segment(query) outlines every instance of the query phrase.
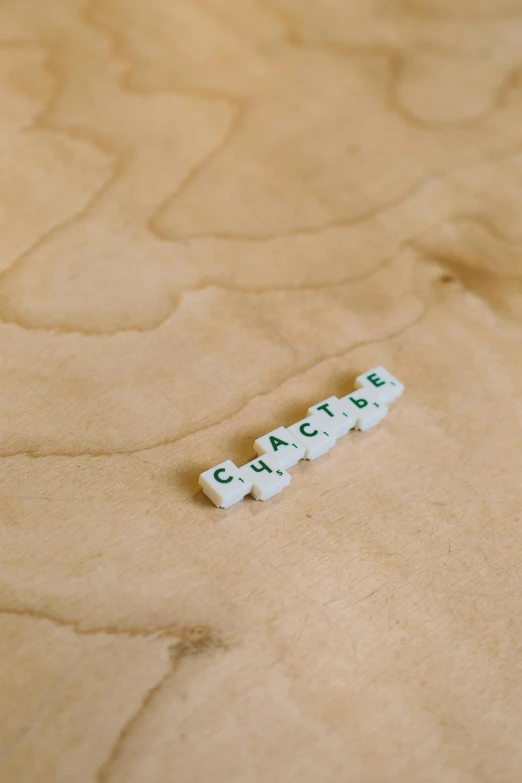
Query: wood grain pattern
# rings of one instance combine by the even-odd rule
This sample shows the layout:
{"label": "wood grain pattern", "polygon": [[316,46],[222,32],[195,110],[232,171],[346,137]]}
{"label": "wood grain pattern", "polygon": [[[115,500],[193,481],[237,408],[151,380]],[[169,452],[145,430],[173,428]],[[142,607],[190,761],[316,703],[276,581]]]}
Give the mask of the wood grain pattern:
{"label": "wood grain pattern", "polygon": [[[521,556],[522,304],[522,2],[518,0],[147,0],[4,0],[0,7],[0,218],[1,475],[0,664],[0,779],[8,783],[275,783],[405,783],[519,783],[522,764]],[[408,391],[377,430],[348,436],[325,458],[294,468],[292,486],[265,505],[248,499],[226,512],[215,509],[197,489],[198,473],[225,458],[247,462],[256,436],[301,417],[311,403],[350,390],[355,374],[381,363],[405,382]]]}

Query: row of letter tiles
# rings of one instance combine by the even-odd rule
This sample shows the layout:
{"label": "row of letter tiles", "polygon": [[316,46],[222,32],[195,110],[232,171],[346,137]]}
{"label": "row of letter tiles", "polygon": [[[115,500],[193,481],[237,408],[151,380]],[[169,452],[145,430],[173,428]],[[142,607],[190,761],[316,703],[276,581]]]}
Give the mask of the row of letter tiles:
{"label": "row of letter tiles", "polygon": [[388,405],[404,392],[404,385],[382,367],[377,367],[357,377],[355,391],[340,399],[333,396],[309,408],[306,418],[286,428],[281,426],[256,440],[253,447],[259,457],[239,468],[229,459],[201,474],[199,480],[205,494],[217,507],[226,508],[240,501],[249,493],[257,500],[268,500],[289,485],[291,477],[286,469],[295,466],[300,459],[312,460],[324,454],[335,445],[336,439],[346,434],[353,428],[364,431],[376,425],[387,415]]}

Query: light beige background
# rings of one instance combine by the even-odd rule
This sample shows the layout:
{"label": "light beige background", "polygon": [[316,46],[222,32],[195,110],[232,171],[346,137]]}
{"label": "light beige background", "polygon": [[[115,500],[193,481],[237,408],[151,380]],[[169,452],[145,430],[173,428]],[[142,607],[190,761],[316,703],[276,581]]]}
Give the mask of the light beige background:
{"label": "light beige background", "polygon": [[[522,281],[522,1],[507,0],[4,0],[0,7],[0,320],[1,383],[0,778],[4,783],[444,783],[516,783],[522,779],[521,579]],[[347,435],[327,457],[292,469],[292,486],[266,505],[249,499],[226,512],[215,509],[197,489],[198,473],[226,458],[247,462],[256,436],[303,416],[309,405],[331,394],[346,394],[357,373],[382,363],[405,382],[407,391],[378,429]]]}

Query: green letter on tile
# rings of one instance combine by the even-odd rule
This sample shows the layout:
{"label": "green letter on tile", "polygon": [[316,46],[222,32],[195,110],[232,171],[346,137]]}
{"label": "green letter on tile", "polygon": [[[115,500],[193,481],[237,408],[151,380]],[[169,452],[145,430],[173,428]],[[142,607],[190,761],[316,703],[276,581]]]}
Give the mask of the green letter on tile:
{"label": "green letter on tile", "polygon": [[354,398],[350,396],[349,398],[357,407],[361,409],[367,406],[368,405],[368,401],[363,398],[361,399],[354,399]]}
{"label": "green letter on tile", "polygon": [[252,470],[253,470],[258,473],[265,471],[269,472],[267,473],[272,473],[271,469],[266,463],[261,460],[257,463],[263,467],[258,467],[254,464],[251,465]]}
{"label": "green letter on tile", "polygon": [[319,434],[317,430],[315,430],[312,432],[306,432],[305,429],[306,428],[311,426],[309,422],[304,422],[299,428],[299,430],[304,436],[309,437],[313,437]]}
{"label": "green letter on tile", "polygon": [[224,473],[225,473],[225,469],[224,468],[220,468],[214,472],[214,478],[217,482],[225,484],[230,483],[233,479],[232,475],[225,479],[221,478],[220,478],[219,474]]}
{"label": "green letter on tile", "polygon": [[329,403],[325,403],[322,405],[317,407],[317,410],[322,410],[326,413],[331,417],[334,417],[334,414],[330,411],[328,407]]}
{"label": "green letter on tile", "polygon": [[381,387],[381,386],[385,385],[385,381],[379,378],[376,373],[373,373],[367,376],[367,377],[370,382],[376,387]]}
{"label": "green letter on tile", "polygon": [[288,443],[280,439],[275,436],[269,436],[270,442],[275,453],[278,449],[281,446],[285,446],[289,445]]}

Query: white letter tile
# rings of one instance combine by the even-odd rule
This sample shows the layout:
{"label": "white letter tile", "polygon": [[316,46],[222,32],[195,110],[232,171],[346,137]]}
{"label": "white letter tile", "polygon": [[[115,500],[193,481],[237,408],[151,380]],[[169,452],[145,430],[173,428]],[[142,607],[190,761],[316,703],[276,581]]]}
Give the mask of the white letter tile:
{"label": "white letter tile", "polygon": [[202,473],[199,478],[199,483],[202,488],[205,495],[217,506],[223,508],[227,508],[243,499],[251,490],[253,484],[248,481],[247,477],[243,476],[237,466],[231,460],[227,460]]}
{"label": "white letter tile", "polygon": [[382,401],[378,393],[370,389],[359,389],[344,397],[339,400],[348,412],[356,416],[357,420],[356,427],[357,430],[365,431],[374,426],[385,417],[388,411],[387,407]]}
{"label": "white letter tile", "polygon": [[266,455],[271,455],[282,468],[287,469],[297,464],[297,462],[305,457],[305,449],[299,441],[297,441],[287,429],[282,426],[257,439],[254,443],[254,449],[259,456]]}
{"label": "white letter tile", "polygon": [[271,455],[264,455],[263,457],[255,459],[240,468],[239,470],[246,483],[251,483],[251,494],[255,499],[264,501],[269,499],[283,490],[291,482],[291,477],[289,473],[281,467],[277,460]]}
{"label": "white letter tile", "polygon": [[327,431],[336,438],[343,436],[351,429],[355,427],[357,417],[345,410],[336,396],[332,396],[308,409],[308,416],[315,416],[319,418]]}
{"label": "white letter tile", "polygon": [[379,366],[361,375],[356,378],[356,388],[367,388],[375,390],[386,405],[397,399],[404,391],[404,385],[383,367]]}
{"label": "white letter tile", "polygon": [[290,433],[306,448],[305,459],[312,460],[324,454],[336,444],[336,437],[328,431],[324,424],[323,419],[314,415],[306,418],[287,428]]}

